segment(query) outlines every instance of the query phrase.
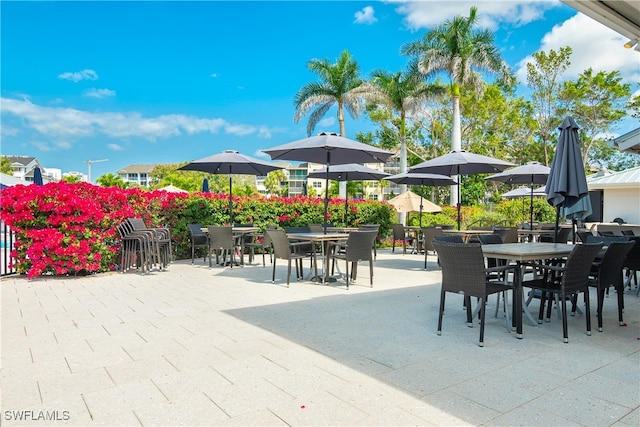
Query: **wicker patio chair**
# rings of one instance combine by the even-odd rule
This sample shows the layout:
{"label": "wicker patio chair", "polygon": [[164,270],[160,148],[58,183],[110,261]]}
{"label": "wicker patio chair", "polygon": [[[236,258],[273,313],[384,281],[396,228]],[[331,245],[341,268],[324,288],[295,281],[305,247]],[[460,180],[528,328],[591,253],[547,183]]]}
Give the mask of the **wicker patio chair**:
{"label": "wicker patio chair", "polygon": [[518,243],[519,239],[518,231],[516,227],[510,227],[508,228],[499,228],[494,230],[494,234],[498,234],[501,238],[503,243]]}
{"label": "wicker patio chair", "polygon": [[241,242],[239,238],[233,234],[233,230],[231,226],[208,226],[209,242],[209,267],[212,267],[212,254],[215,254],[216,260],[216,264],[220,264],[220,256],[222,256],[222,263],[224,266],[227,262],[227,256],[229,259],[229,264],[232,269],[235,261],[235,251],[241,248]]}
{"label": "wicker patio chair", "polygon": [[[370,286],[373,287],[373,257],[372,246],[377,235],[377,231],[373,230],[365,231],[354,231],[350,233],[346,243],[340,243],[330,242],[328,249],[329,258],[328,259],[328,264],[334,265],[336,259],[346,260],[346,269],[345,276],[347,289],[349,289],[349,279],[355,280],[357,276],[357,263],[360,261],[369,261],[370,282]],[[331,247],[339,244],[343,251],[333,251]],[[349,272],[349,262],[352,265],[351,274]]]}
{"label": "wicker patio chair", "polygon": [[[265,233],[256,233],[252,234],[253,238],[251,242],[245,243],[245,247],[249,249],[249,259],[251,263],[255,255],[255,249],[260,249],[262,253],[263,267],[266,267],[265,256],[269,252],[270,262],[273,262],[272,255],[272,246],[270,237]],[[275,225],[270,225],[266,227],[266,230],[273,230],[277,228]]]}
{"label": "wicker patio chair", "polygon": [[422,227],[421,229],[423,241],[424,255],[425,255],[424,260],[424,269],[427,270],[427,258],[428,252],[435,253],[435,249],[433,246],[432,242],[435,236],[443,235],[443,230],[439,227]]}
{"label": "wicker patio chair", "polygon": [[[299,241],[291,242],[283,230],[272,229],[265,231],[265,235],[270,239],[274,250],[274,255],[272,277],[272,283],[275,283],[276,259],[282,259],[287,260],[287,288],[290,284],[291,268],[292,259],[295,263],[296,269],[296,277],[299,281],[303,276],[303,260],[307,257],[311,257],[311,263],[315,269],[315,278],[318,279],[317,268],[317,260],[316,256],[315,245],[307,241]],[[303,246],[309,248],[310,252],[303,252],[298,249]]]}
{"label": "wicker patio chair", "polygon": [[623,282],[623,265],[628,253],[637,242],[631,241],[625,241],[623,242],[613,242],[609,243],[605,252],[601,259],[593,263],[590,275],[589,285],[597,289],[598,302],[597,309],[598,329],[601,333],[603,329],[602,311],[605,293],[611,286],[617,292],[619,325],[623,326],[623,310],[624,306],[623,293],[624,289]]}
{"label": "wicker patio chair", "polygon": [[376,243],[379,231],[380,225],[378,224],[363,224],[359,226],[359,231],[365,231],[372,230],[376,232],[376,238],[373,243],[372,248],[373,252],[374,260],[375,261],[377,257],[377,250]]}
{"label": "wicker patio chair", "polygon": [[629,286],[631,289],[631,282],[633,278],[636,288],[636,295],[640,294],[640,287],[638,286],[637,273],[640,272],[640,236],[630,236],[628,240],[632,240],[636,242],[634,246],[627,255],[624,261],[623,266],[625,270],[626,274],[626,278],[624,286]]}
{"label": "wicker patio chair", "polygon": [[392,231],[392,253],[395,252],[396,241],[402,241],[403,254],[406,254],[407,241],[411,246],[412,242],[412,237],[407,230],[403,224],[393,223],[389,225],[391,225]]}
{"label": "wicker patio chair", "polygon": [[[189,230],[191,235],[191,242],[192,264],[194,264],[195,254],[195,249],[198,247],[204,247],[209,248],[209,243],[208,234],[201,230],[203,228],[202,224],[186,224]],[[208,250],[203,257],[203,261],[205,261],[207,256]]]}
{"label": "wicker patio chair", "polygon": [[442,281],[437,333],[441,336],[442,328],[442,323],[445,306],[445,293],[450,292],[464,295],[467,317],[467,323],[469,327],[473,326],[471,304],[471,297],[478,297],[480,327],[479,346],[483,347],[485,321],[486,301],[489,295],[507,291],[513,291],[513,287],[502,281],[488,279],[493,272],[506,271],[515,268],[510,266],[497,267],[490,269],[486,267],[480,243],[448,243],[434,240],[433,245],[439,257],[442,269]]}
{"label": "wicker patio chair", "polygon": [[[544,312],[546,295],[550,306],[553,302],[553,296],[558,294],[561,307],[564,343],[568,343],[567,319],[566,301],[568,297],[572,296],[572,302],[576,305],[577,294],[581,292],[584,298],[587,335],[591,335],[591,326],[589,296],[589,275],[593,260],[604,245],[601,243],[576,245],[568,256],[564,265],[550,265],[544,264],[537,267],[544,271],[543,276],[536,279],[524,281],[522,286],[540,290],[542,294],[540,301],[539,319],[538,323],[542,323]],[[550,314],[548,310],[547,315],[547,321],[549,321]]]}

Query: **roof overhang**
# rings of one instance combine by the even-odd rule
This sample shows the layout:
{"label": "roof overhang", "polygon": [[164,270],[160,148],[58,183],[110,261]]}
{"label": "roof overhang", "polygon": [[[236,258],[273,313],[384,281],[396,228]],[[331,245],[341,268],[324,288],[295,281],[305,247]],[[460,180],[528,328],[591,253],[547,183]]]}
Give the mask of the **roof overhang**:
{"label": "roof overhang", "polygon": [[635,42],[631,47],[636,46],[636,50],[640,51],[640,1],[636,0],[561,0],[562,2],[597,21]]}
{"label": "roof overhang", "polygon": [[640,128],[637,128],[620,136],[612,140],[612,145],[620,150],[620,151],[633,153],[640,154]]}

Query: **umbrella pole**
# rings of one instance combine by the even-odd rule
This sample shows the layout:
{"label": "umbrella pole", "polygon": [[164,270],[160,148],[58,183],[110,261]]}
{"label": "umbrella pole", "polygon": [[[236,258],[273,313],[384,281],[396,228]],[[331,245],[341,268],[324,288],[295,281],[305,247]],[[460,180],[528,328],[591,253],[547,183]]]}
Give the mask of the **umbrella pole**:
{"label": "umbrella pole", "polygon": [[330,150],[327,150],[326,168],[325,185],[325,192],[324,209],[323,230],[324,234],[327,234],[327,219],[328,209],[329,197],[328,193],[329,187],[329,174],[330,154]]}
{"label": "umbrella pole", "polygon": [[554,242],[557,242],[558,237],[559,233],[559,224],[560,212],[560,208],[559,204],[556,208],[556,212],[555,229],[555,233]]}
{"label": "umbrella pole", "polygon": [[532,178],[531,186],[530,201],[530,228],[533,229],[533,193],[534,189],[533,187],[534,183]]}
{"label": "umbrella pole", "polygon": [[229,168],[229,217],[230,226],[233,226],[233,222],[232,203],[232,182],[231,169],[231,165]]}
{"label": "umbrella pole", "polygon": [[[345,214],[344,221],[345,227],[348,227],[348,185],[346,189],[345,200]],[[345,173],[345,179],[346,177],[345,183],[348,183],[348,173]]]}
{"label": "umbrella pole", "polygon": [[458,173],[457,179],[458,181],[457,186],[458,194],[457,203],[458,219],[457,217],[458,223],[458,230],[461,230],[461,202],[460,183],[460,176]]}
{"label": "umbrella pole", "polygon": [[425,180],[421,180],[420,193],[420,211],[419,226],[422,227],[422,223],[423,201],[423,195],[422,197],[423,189],[423,181]]}

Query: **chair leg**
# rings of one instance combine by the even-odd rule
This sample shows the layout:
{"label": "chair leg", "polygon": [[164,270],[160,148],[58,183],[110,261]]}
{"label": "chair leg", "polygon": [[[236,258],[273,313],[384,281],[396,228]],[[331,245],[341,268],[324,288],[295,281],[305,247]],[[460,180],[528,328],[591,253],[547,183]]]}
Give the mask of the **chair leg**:
{"label": "chair leg", "polygon": [[[584,301],[585,305],[586,331],[587,335],[591,337],[591,324],[590,303],[590,299],[589,290],[587,287],[587,289],[583,291]],[[577,300],[577,295],[576,298]]]}
{"label": "chair leg", "polygon": [[601,288],[597,288],[597,308],[596,312],[598,324],[598,331],[601,332],[603,331],[603,323],[602,314],[604,299],[605,290]]}
{"label": "chair leg", "polygon": [[469,327],[473,327],[473,317],[474,317],[472,313],[471,302],[470,296],[465,295],[464,298],[464,303],[466,307],[467,315],[467,326]]}
{"label": "chair leg", "polygon": [[445,291],[442,287],[441,289],[440,304],[438,320],[437,334],[440,335],[442,334],[442,323],[445,304]]}
{"label": "chair leg", "polygon": [[560,292],[561,296],[562,319],[564,344],[569,342],[568,337],[568,332],[566,306],[566,296],[564,292]]}
{"label": "chair leg", "polygon": [[347,259],[346,264],[346,286],[348,290],[349,288],[349,262]]}
{"label": "chair leg", "polygon": [[[291,261],[290,257],[288,261],[287,272],[287,287],[291,286],[290,285],[291,267]],[[297,269],[297,264],[296,267]]]}
{"label": "chair leg", "polygon": [[369,260],[370,278],[370,287],[373,287],[373,263],[371,259]]}
{"label": "chair leg", "polygon": [[624,303],[623,290],[622,286],[617,286],[616,289],[617,296],[618,302],[619,325],[620,326],[624,326],[623,317]]}
{"label": "chair leg", "polygon": [[485,303],[485,298],[480,298],[479,302],[480,308],[479,314],[480,320],[480,330],[479,347],[483,347],[484,332],[485,314],[486,310]]}

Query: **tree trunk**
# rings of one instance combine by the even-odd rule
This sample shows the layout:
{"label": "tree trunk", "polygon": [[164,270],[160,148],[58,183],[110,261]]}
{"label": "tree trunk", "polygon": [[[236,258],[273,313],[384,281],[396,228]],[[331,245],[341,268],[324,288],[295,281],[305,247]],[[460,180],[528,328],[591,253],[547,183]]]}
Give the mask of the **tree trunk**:
{"label": "tree trunk", "polygon": [[[407,152],[406,139],[405,118],[405,114],[403,110],[400,115],[400,173],[407,172]],[[405,224],[406,217],[406,213],[399,213],[399,221],[401,224]],[[407,192],[407,184],[400,184],[400,194]]]}
{"label": "tree trunk", "polygon": [[341,102],[339,102],[338,105],[338,118],[339,122],[340,136],[344,137],[346,138],[344,117],[343,106]]}

